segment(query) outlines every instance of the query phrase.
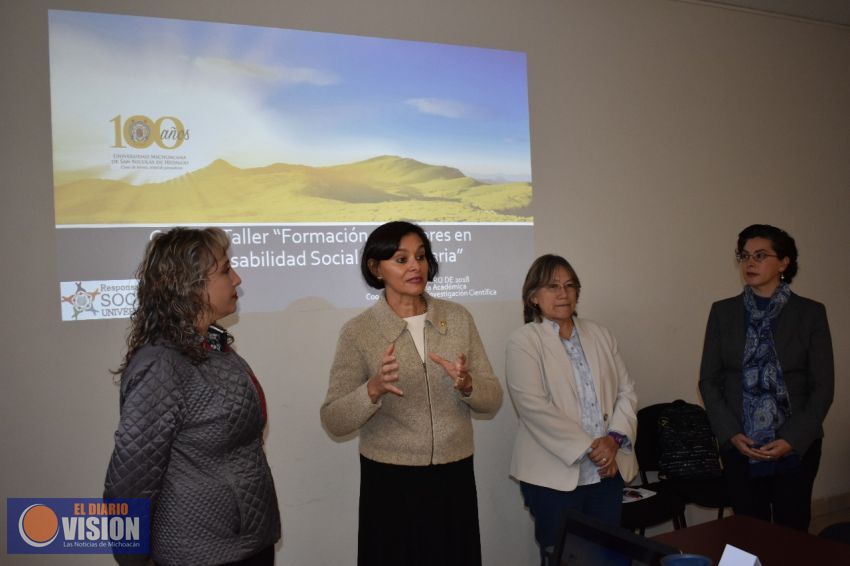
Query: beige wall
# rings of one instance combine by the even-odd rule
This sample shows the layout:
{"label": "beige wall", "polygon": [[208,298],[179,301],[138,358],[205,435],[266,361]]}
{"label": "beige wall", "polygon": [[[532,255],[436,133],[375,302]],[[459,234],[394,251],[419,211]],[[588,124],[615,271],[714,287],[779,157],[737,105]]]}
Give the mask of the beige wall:
{"label": "beige wall", "polygon": [[[58,320],[53,223],[46,8],[78,9],[209,20],[522,50],[528,52],[537,252],[555,251],[569,257],[584,282],[580,312],[611,327],[638,386],[642,405],[677,398],[698,400],[696,380],[705,320],[711,301],[737,293],[741,285],[731,256],[736,233],[749,222],[772,222],[792,232],[801,248],[801,271],[794,290],[827,303],[836,354],[837,400],[826,422],[827,435],[816,496],[850,492],[848,399],[850,242],[850,32],[844,29],[666,0],[288,0],[203,1],[0,0],[0,122],[4,293],[0,409],[3,514],[1,536],[5,540],[5,497],[82,497],[99,495],[117,416],[117,391],[107,370],[118,365],[126,321],[62,323]],[[354,311],[324,311],[308,300],[281,313],[244,315],[231,321],[239,349],[265,383],[271,416],[267,447],[280,495],[285,533],[276,561],[286,565],[354,564],[358,473],[355,441],[334,442],[320,428],[318,413],[338,328]],[[506,478],[516,417],[508,403],[494,420],[476,423],[476,460],[485,562],[488,566],[535,564],[532,528],[514,483]],[[517,302],[471,305],[495,368],[501,375],[505,337],[521,321]],[[71,564],[109,563],[106,558],[55,557],[51,562]],[[1,563],[45,563],[2,555]]]}

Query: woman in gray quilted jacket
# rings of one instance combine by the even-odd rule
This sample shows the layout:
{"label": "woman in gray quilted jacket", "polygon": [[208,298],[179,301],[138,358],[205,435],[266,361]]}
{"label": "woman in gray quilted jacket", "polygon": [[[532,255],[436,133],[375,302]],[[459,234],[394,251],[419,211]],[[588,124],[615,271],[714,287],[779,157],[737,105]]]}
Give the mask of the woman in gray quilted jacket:
{"label": "woman in gray quilted jacket", "polygon": [[[198,229],[175,228],[152,238],[138,269],[138,304],[131,318],[127,352],[120,369],[120,419],[105,482],[104,498],[150,498],[152,514],[150,556],[159,565],[273,565],[275,543],[280,537],[280,518],[273,480],[263,449],[262,433],[266,423],[266,405],[262,388],[247,363],[229,347],[233,338],[215,322],[235,311],[240,278],[230,266],[228,236],[218,228]],[[148,557],[115,553],[118,563],[141,563]]]}

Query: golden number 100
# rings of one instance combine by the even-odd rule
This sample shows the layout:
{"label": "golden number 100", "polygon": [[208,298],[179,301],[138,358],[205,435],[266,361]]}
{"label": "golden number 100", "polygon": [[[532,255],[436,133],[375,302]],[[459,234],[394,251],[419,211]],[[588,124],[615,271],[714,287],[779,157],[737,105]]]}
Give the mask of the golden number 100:
{"label": "golden number 100", "polygon": [[163,116],[154,121],[143,115],[135,115],[128,118],[121,124],[121,115],[117,115],[110,120],[114,125],[114,148],[126,148],[125,143],[131,147],[138,149],[144,149],[155,143],[162,149],[175,149],[182,145],[185,140],[189,139],[189,131],[178,118],[171,116]]}

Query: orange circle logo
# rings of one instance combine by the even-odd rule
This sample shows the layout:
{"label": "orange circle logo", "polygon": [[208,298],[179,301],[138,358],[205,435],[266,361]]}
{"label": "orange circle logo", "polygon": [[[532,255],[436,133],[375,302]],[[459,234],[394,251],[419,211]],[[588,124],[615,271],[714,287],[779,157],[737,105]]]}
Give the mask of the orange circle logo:
{"label": "orange circle logo", "polygon": [[59,529],[59,524],[58,517],[52,509],[42,504],[35,504],[26,508],[21,514],[19,520],[19,532],[23,540],[32,547],[43,547],[49,545],[57,536]]}

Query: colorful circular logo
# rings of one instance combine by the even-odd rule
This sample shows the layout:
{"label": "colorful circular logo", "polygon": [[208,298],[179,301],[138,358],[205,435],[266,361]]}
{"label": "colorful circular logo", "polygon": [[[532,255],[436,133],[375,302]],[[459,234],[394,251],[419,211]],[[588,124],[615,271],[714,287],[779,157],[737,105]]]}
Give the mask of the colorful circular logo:
{"label": "colorful circular logo", "polygon": [[[152,134],[158,126],[147,116],[139,115],[134,115],[127,119],[124,125],[123,133],[127,144],[136,149],[143,149],[148,147],[154,143],[155,138]],[[160,133],[157,133],[157,139]]]}
{"label": "colorful circular logo", "polygon": [[81,310],[86,310],[91,308],[93,304],[92,296],[88,293],[83,291],[77,291],[74,296],[73,301],[74,308]]}
{"label": "colorful circular logo", "polygon": [[144,120],[137,120],[131,124],[129,129],[130,133],[130,140],[138,144],[144,144],[149,139],[151,132],[150,126]]}
{"label": "colorful circular logo", "polygon": [[94,307],[95,299],[99,293],[99,290],[87,291],[82,287],[81,282],[76,282],[76,290],[73,294],[66,296],[62,296],[62,301],[71,304],[73,312],[73,318],[76,320],[83,312],[90,312],[95,315],[99,312]]}
{"label": "colorful circular logo", "polygon": [[29,545],[35,547],[43,547],[49,545],[56,537],[59,531],[59,524],[58,517],[52,509],[42,504],[33,504],[25,509],[21,514],[18,522],[19,532],[23,540]]}

